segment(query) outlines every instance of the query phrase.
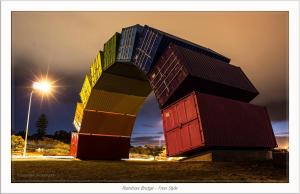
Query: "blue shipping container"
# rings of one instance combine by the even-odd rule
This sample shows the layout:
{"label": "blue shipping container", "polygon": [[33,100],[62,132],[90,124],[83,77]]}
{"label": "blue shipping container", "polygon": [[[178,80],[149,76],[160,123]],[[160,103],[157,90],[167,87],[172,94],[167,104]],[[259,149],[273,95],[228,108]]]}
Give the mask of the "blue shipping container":
{"label": "blue shipping container", "polygon": [[196,51],[224,62],[229,63],[230,59],[210,49],[201,46],[183,39],[177,37],[167,33],[158,30],[145,25],[144,30],[139,40],[137,45],[136,52],[133,59],[134,64],[147,74],[148,74],[152,67],[152,66],[160,56],[165,49],[170,43],[174,43],[177,45]]}
{"label": "blue shipping container", "polygon": [[136,46],[137,41],[139,37],[142,33],[143,31],[143,27],[137,24],[137,25],[132,26],[125,28],[122,29],[120,43],[118,51],[117,62],[130,63],[132,63],[133,59],[134,50]]}

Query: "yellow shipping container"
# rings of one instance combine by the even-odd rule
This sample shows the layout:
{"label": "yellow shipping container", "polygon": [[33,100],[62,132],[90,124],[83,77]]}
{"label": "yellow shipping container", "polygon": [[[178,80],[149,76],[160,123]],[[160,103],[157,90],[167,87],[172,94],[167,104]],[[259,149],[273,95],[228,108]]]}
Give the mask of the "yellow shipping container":
{"label": "yellow shipping container", "polygon": [[81,126],[83,116],[84,110],[83,104],[81,103],[77,103],[75,114],[73,123],[76,129],[79,131]]}
{"label": "yellow shipping container", "polygon": [[80,93],[80,97],[83,105],[84,108],[86,104],[90,95],[92,87],[91,83],[91,79],[89,75],[86,75],[82,88]]}
{"label": "yellow shipping container", "polygon": [[102,73],[103,57],[103,52],[101,51],[99,51],[96,58],[93,63],[92,63],[90,68],[91,78],[91,83],[92,87],[96,84]]}

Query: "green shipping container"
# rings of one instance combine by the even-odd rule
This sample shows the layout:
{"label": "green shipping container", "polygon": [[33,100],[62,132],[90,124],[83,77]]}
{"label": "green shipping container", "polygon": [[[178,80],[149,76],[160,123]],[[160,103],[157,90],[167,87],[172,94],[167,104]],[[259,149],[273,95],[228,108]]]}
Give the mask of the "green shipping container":
{"label": "green shipping container", "polygon": [[105,70],[110,67],[110,66],[116,62],[118,48],[119,46],[120,37],[120,33],[116,32],[104,45],[104,59],[103,70]]}
{"label": "green shipping container", "polygon": [[151,88],[149,82],[126,77],[113,74],[105,72],[104,71],[98,81],[94,87],[95,89],[107,91],[117,93],[136,96],[147,97],[151,91]]}
{"label": "green shipping container", "polygon": [[96,57],[90,67],[91,81],[92,88],[94,86],[100,77],[102,73],[103,57],[103,51],[99,51]]}
{"label": "green shipping container", "polygon": [[80,95],[81,101],[83,105],[84,106],[85,106],[88,100],[92,87],[91,83],[91,79],[90,75],[86,75],[82,88],[79,95]]}
{"label": "green shipping container", "polygon": [[120,93],[110,92],[102,90],[92,89],[89,99],[85,108],[85,110],[91,110],[105,112],[112,113],[116,113],[129,115],[136,116],[139,111],[140,108],[146,98],[147,97],[136,96],[132,95],[128,95]]}

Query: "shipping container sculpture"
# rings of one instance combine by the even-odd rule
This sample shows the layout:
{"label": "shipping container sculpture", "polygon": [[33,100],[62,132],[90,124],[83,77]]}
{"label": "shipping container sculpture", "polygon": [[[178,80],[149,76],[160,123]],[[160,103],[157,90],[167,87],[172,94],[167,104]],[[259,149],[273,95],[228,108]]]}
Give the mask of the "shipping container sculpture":
{"label": "shipping container sculpture", "polygon": [[95,59],[91,65],[90,69],[91,79],[91,84],[93,88],[95,84],[96,84],[102,73],[103,59],[103,51],[99,51]]}
{"label": "shipping container sculpture", "polygon": [[148,74],[148,78],[160,105],[165,107],[169,103],[186,95],[194,90],[202,92],[248,102],[258,95],[258,91],[256,89],[240,68],[197,52],[178,46],[174,44],[170,44],[166,49],[159,59],[152,71]]}
{"label": "shipping container sculpture", "polygon": [[148,26],[133,25],[122,29],[121,35],[117,31],[104,45],[104,51],[99,51],[90,68],[90,75],[86,76],[80,95],[81,101],[77,104],[73,123],[78,133],[72,133],[70,155],[82,159],[120,160],[129,157],[130,139],[136,116],[146,97],[153,91],[160,105],[168,156],[192,155],[206,150],[218,148],[244,150],[249,148],[258,150],[265,149],[272,149],[277,145],[267,112],[265,108],[249,104],[250,101],[258,95],[258,91],[239,67],[229,64],[230,59],[212,50],[174,36]]}
{"label": "shipping container sculpture", "polygon": [[77,131],[81,130],[80,129],[83,116],[84,108],[82,103],[77,103],[76,110],[75,109],[75,114],[73,124]]}
{"label": "shipping container sculpture", "polygon": [[169,156],[177,156],[197,149],[212,148],[270,148],[276,147],[276,142],[268,114],[267,113],[266,108],[242,102],[216,96],[192,92],[192,93],[162,110],[163,125],[167,146],[167,152]]}
{"label": "shipping container sculpture", "polygon": [[79,93],[81,101],[84,107],[85,107],[86,104],[90,95],[92,87],[91,79],[90,75],[86,75],[84,81],[80,94]]}
{"label": "shipping container sculpture", "polygon": [[104,59],[103,70],[105,70],[109,68],[110,66],[116,62],[117,52],[119,44],[120,35],[117,31],[104,45]]}
{"label": "shipping container sculpture", "polygon": [[150,70],[167,46],[171,43],[193,50],[197,52],[202,53],[211,57],[222,61],[228,63],[230,62],[230,59],[212,50],[196,44],[191,42],[161,31],[148,26],[144,26],[144,30],[136,49],[134,57],[134,64],[146,74],[148,74]]}
{"label": "shipping container sculpture", "polygon": [[72,135],[70,155],[85,160],[119,160],[123,158],[129,158],[130,138],[126,137],[116,136],[117,137],[110,136],[106,136],[94,134],[72,133]]}

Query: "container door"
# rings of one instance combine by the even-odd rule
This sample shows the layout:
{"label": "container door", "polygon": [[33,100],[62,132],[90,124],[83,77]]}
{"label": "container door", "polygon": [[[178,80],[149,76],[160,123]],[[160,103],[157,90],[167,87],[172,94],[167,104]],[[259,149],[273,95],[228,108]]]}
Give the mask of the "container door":
{"label": "container door", "polygon": [[189,125],[186,125],[184,126],[180,129],[181,133],[181,141],[182,145],[181,143],[182,146],[180,150],[180,152],[187,151],[191,148],[191,143],[190,134]]}
{"label": "container door", "polygon": [[182,152],[183,151],[182,147],[183,147],[182,143],[182,139],[181,136],[182,138],[181,131],[180,129],[175,129],[177,130],[174,130],[176,134],[176,143],[175,141],[176,145],[176,153],[178,154]]}
{"label": "container door", "polygon": [[198,147],[204,145],[204,139],[203,135],[202,126],[201,128],[199,121],[197,120],[199,119],[195,120],[190,123],[189,124],[188,129],[189,127],[190,137],[191,147]]}
{"label": "container door", "polygon": [[190,96],[184,101],[186,115],[187,121],[191,121],[197,118],[198,118],[196,107],[197,107],[196,103],[194,99],[194,94]]}
{"label": "container door", "polygon": [[178,104],[176,106],[177,111],[176,111],[178,115],[178,120],[179,124],[184,124],[188,122],[187,117],[186,109],[185,104],[185,100],[178,102]]}
{"label": "container door", "polygon": [[176,135],[175,131],[171,131],[167,133],[166,132],[166,136],[167,142],[166,140],[167,146],[168,156],[172,156],[176,154],[177,153],[176,150]]}
{"label": "container door", "polygon": [[168,109],[164,111],[163,112],[163,121],[165,132],[167,132],[173,129],[174,129],[179,126],[177,111],[176,106],[173,106]]}

